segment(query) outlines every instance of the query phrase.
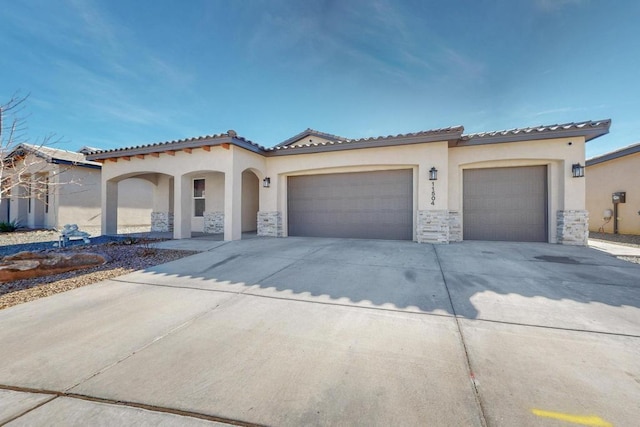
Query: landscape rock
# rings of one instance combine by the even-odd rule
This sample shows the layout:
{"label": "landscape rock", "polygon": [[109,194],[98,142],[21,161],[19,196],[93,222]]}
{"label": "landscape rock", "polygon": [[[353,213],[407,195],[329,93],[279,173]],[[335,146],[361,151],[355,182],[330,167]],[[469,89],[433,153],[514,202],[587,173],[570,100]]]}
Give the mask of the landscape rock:
{"label": "landscape rock", "polygon": [[101,265],[107,262],[106,258],[101,255],[93,253],[47,253],[21,252],[14,255],[4,257],[0,263],[0,282],[6,282],[37,277],[54,274]]}

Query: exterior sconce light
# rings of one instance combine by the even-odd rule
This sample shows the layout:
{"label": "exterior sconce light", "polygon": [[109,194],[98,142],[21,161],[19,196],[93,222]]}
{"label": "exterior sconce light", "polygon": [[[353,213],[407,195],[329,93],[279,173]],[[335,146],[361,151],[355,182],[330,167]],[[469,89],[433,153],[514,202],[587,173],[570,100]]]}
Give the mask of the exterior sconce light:
{"label": "exterior sconce light", "polygon": [[437,172],[438,172],[436,168],[434,167],[432,167],[429,171],[429,180],[433,181],[437,180]]}
{"label": "exterior sconce light", "polygon": [[270,181],[271,183],[270,177],[265,177],[263,180],[263,187],[265,188],[269,188],[270,186]]}
{"label": "exterior sconce light", "polygon": [[586,168],[579,163],[577,163],[572,165],[572,174],[574,178],[577,178],[584,177],[584,169]]}

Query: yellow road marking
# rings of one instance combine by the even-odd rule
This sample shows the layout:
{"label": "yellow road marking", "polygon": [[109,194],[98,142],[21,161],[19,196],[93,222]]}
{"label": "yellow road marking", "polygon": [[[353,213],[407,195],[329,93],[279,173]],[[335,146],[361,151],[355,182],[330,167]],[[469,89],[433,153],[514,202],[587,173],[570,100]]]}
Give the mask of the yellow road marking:
{"label": "yellow road marking", "polygon": [[532,413],[540,417],[550,418],[577,424],[593,427],[613,427],[612,423],[608,422],[597,416],[593,415],[586,416],[565,414],[563,413],[548,411],[537,409],[532,409]]}

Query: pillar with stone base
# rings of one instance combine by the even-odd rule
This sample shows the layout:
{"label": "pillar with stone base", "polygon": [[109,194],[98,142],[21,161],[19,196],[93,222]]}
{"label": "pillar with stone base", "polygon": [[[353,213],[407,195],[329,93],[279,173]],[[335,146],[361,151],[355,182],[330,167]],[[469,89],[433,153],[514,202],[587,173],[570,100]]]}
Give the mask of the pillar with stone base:
{"label": "pillar with stone base", "polygon": [[267,212],[259,211],[257,219],[257,232],[258,236],[279,237],[283,237],[282,213],[277,211]]}
{"label": "pillar with stone base", "polygon": [[588,228],[588,211],[584,210],[565,210],[556,212],[557,228],[557,244],[584,246],[588,244],[588,237],[589,233]]}
{"label": "pillar with stone base", "polygon": [[155,212],[151,212],[151,232],[173,232],[173,222],[174,220],[172,212]]}
{"label": "pillar with stone base", "polygon": [[416,239],[418,243],[449,243],[450,225],[449,210],[422,210],[418,212],[416,235]]}

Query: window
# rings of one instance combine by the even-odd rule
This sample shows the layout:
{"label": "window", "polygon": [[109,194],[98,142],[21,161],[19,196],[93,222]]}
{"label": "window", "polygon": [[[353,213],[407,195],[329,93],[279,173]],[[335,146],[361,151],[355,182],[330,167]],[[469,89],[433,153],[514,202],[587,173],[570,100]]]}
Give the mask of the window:
{"label": "window", "polygon": [[3,198],[10,198],[11,194],[11,178],[6,178],[2,179],[2,184],[1,182],[2,188],[2,194]]}
{"label": "window", "polygon": [[49,202],[50,198],[49,185],[49,178],[45,176],[43,183],[44,189],[44,193],[45,213],[49,213]]}
{"label": "window", "polygon": [[203,217],[205,209],[205,179],[193,179],[193,188],[194,210],[194,217]]}
{"label": "window", "polygon": [[28,202],[28,213],[31,213],[32,209],[32,185],[30,177],[26,177],[26,195]]}

